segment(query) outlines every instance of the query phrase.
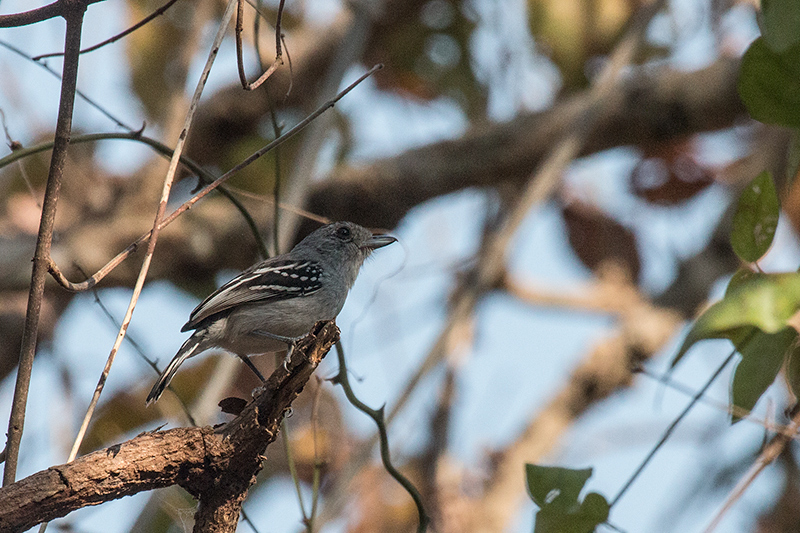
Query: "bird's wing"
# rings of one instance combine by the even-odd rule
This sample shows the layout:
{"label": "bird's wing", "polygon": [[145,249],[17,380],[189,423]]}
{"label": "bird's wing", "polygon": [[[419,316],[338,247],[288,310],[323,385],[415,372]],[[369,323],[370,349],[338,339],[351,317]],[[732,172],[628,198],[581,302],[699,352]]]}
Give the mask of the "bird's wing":
{"label": "bird's wing", "polygon": [[222,286],[210,295],[193,310],[187,323],[183,326],[182,331],[195,329],[202,320],[235,306],[267,300],[277,301],[312,294],[321,288],[320,278],[322,271],[318,263],[313,261],[298,261],[289,259],[267,260],[245,271]]}

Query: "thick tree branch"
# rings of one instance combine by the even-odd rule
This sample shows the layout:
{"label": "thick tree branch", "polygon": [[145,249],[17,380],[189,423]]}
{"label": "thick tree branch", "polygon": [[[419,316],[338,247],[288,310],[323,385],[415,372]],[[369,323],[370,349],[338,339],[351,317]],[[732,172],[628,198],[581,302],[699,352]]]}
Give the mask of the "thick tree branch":
{"label": "thick tree branch", "polygon": [[[394,227],[411,208],[434,197],[471,187],[491,186],[503,181],[523,183],[577,118],[583,115],[592,101],[587,91],[562,102],[547,111],[522,116],[508,123],[485,127],[456,140],[435,143],[360,167],[340,167],[329,179],[318,182],[309,197],[308,210],[335,220],[349,220],[373,227]],[[745,112],[736,90],[739,61],[732,59],[721,59],[706,69],[694,72],[681,72],[666,68],[628,77],[619,82],[603,105],[580,153],[584,155],[619,146],[652,144],[694,133],[732,126]]]}
{"label": "thick tree branch", "polygon": [[0,490],[0,496],[5,504],[0,507],[0,530],[7,531],[26,530],[41,522],[64,516],[70,512],[88,505],[94,505],[147,490],[185,483],[190,479],[219,466],[215,461],[204,467],[207,457],[219,457],[225,454],[226,444],[214,438],[213,429],[205,428],[182,428],[143,434],[123,443],[84,456],[72,463],[48,468]]}
{"label": "thick tree branch", "polygon": [[57,518],[88,505],[95,505],[139,492],[178,484],[199,499],[195,531],[235,531],[242,502],[257,473],[261,470],[264,451],[277,435],[284,413],[303,388],[317,366],[339,337],[339,329],[332,323],[320,323],[298,346],[288,371],[281,366],[270,376],[264,387],[234,420],[220,428],[183,428],[145,433],[125,442],[81,457],[69,464],[55,466],[0,489],[0,531],[25,530],[39,523]]}

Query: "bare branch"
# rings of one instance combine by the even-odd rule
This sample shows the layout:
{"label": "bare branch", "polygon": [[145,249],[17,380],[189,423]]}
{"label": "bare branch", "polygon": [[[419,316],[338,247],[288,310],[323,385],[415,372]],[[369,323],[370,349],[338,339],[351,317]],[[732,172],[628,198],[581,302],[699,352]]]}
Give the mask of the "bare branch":
{"label": "bare branch", "polygon": [[261,85],[276,71],[278,67],[284,64],[282,56],[282,45],[281,24],[285,0],[280,0],[277,15],[275,28],[276,40],[276,57],[271,66],[253,83],[248,82],[245,74],[242,54],[242,39],[241,35],[243,30],[243,10],[244,0],[238,0],[237,18],[235,28],[235,38],[237,57],[237,63],[239,76],[243,89],[250,91],[257,89]]}
{"label": "bare branch", "polygon": [[[320,115],[332,107],[342,98],[367,78],[382,68],[382,65],[376,65],[339,93],[332,99],[327,101],[304,119],[278,138],[269,143],[205,187],[163,219],[158,226],[159,230],[167,226],[196,203],[235,174],[274,148],[300,132]],[[55,279],[62,285],[74,291],[81,291],[93,287],[142,245],[149,240],[153,230],[141,236],[122,251],[91,277],[83,282],[77,283],[70,282],[58,269],[52,260],[48,266]]]}
{"label": "bare branch", "polygon": [[339,370],[333,381],[341,386],[349,402],[372,419],[378,428],[381,460],[387,472],[406,490],[413,500],[418,514],[418,522],[417,533],[424,533],[427,529],[430,519],[426,512],[422,498],[418,490],[411,481],[398,470],[391,461],[387,430],[387,425],[384,413],[384,405],[377,410],[371,408],[360,400],[353,391],[349,383],[343,348],[340,342],[336,342]]}
{"label": "bare branch", "polygon": [[[178,0],[169,0],[168,2],[140,21],[122,32],[107,39],[97,44],[81,50],[80,54],[89,53],[107,45],[117,41],[139,29],[155,18],[165,13]],[[64,54],[60,52],[54,52],[33,57],[32,60],[37,62],[43,59],[51,57],[58,57]]]}
{"label": "bare branch", "polygon": [[44,286],[50,262],[50,250],[57,206],[70,136],[77,80],[80,40],[86,4],[81,2],[67,2],[63,14],[66,20],[65,59],[54,145],[42,207],[42,211],[33,264],[17,377],[9,422],[3,485],[8,485],[15,480],[19,450],[24,424],[26,407],[44,292]]}
{"label": "bare branch", "polygon": [[18,27],[37,23],[60,16],[66,18],[73,11],[77,9],[84,10],[91,4],[99,2],[104,0],[57,0],[57,1],[39,8],[25,12],[7,15],[0,15],[0,28],[5,27]]}
{"label": "bare branch", "polygon": [[709,525],[704,531],[704,533],[712,533],[717,527],[725,515],[746,490],[764,469],[774,461],[797,434],[800,427],[800,409],[794,415],[787,431],[776,434],[764,448],[759,456],[748,471],[734,488],[722,507]]}
{"label": "bare branch", "polygon": [[[106,140],[129,140],[143,143],[165,158],[170,159],[174,152],[171,148],[152,138],[143,135],[141,131],[124,133],[103,133],[72,136],[69,142],[76,144]],[[242,215],[254,237],[257,246],[263,258],[268,256],[258,227],[252,216],[242,204],[227,188],[220,186],[217,190],[230,201]],[[17,149],[7,156],[0,159],[0,168],[25,157],[52,149],[54,143],[48,142],[25,148]],[[217,178],[191,159],[181,155],[179,161],[184,167],[197,175],[201,183],[211,183]],[[53,261],[51,268],[51,274],[58,283],[66,289],[75,292],[92,288],[88,287],[83,289],[69,281]],[[276,206],[288,209],[296,209],[289,206],[280,205]]]}
{"label": "bare branch", "polygon": [[[79,89],[76,88],[76,95],[78,96],[99,112],[121,127],[129,131],[134,131],[134,128],[128,125],[116,117],[110,112]],[[20,56],[32,62],[44,70],[61,81],[61,76],[54,70],[44,63],[36,61],[18,48],[7,42],[0,40],[0,45]]]}
{"label": "bare branch", "polygon": [[[196,428],[183,428],[145,433],[125,442],[81,457],[69,464],[55,466],[0,489],[0,531],[25,530],[40,522],[55,519],[85,506],[95,505],[139,492],[179,484],[200,500],[196,518],[195,531],[203,524],[216,527],[215,531],[234,531],[240,505],[223,506],[220,502],[232,500],[232,492],[241,495],[240,503],[261,467],[264,450],[276,438],[284,413],[303,388],[319,363],[338,339],[339,332],[334,323],[319,323],[298,346],[288,371],[280,364],[263,389],[238,417],[217,431],[210,427]],[[233,514],[220,520],[220,509],[230,510]]]}

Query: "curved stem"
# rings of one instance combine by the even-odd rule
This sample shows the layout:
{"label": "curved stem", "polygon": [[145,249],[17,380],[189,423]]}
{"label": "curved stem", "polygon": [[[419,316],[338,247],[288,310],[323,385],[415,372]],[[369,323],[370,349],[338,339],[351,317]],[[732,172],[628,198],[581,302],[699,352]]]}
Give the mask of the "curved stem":
{"label": "curved stem", "polygon": [[244,0],[238,0],[236,24],[235,25],[235,38],[238,72],[241,84],[243,89],[249,91],[255,90],[260,86],[276,71],[278,67],[284,64],[282,56],[281,35],[281,26],[282,16],[285,4],[285,0],[280,0],[278,9],[275,29],[276,37],[276,57],[274,61],[271,65],[256,81],[251,83],[247,82],[243,61],[242,52],[242,40],[241,36],[243,29],[243,8]]}
{"label": "curved stem", "polygon": [[339,365],[339,372],[333,379],[334,383],[341,385],[349,402],[372,419],[376,423],[379,433],[381,458],[385,469],[411,496],[417,508],[419,519],[417,533],[426,531],[430,519],[425,511],[421,496],[416,488],[391,462],[387,431],[384,416],[384,405],[377,410],[372,409],[355,396],[349,382],[341,341],[336,341],[336,348]]}

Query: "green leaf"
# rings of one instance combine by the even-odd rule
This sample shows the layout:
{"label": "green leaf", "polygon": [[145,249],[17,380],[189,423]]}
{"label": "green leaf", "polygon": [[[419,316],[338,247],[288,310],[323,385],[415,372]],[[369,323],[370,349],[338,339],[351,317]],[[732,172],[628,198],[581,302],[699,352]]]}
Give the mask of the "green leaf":
{"label": "green leaf", "polygon": [[729,295],[732,291],[741,285],[745,282],[758,275],[758,273],[753,271],[748,268],[739,268],[733,275],[729,281],[725,292],[725,296]]}
{"label": "green leaf", "polygon": [[722,300],[709,307],[696,321],[672,363],[673,368],[695,343],[705,339],[724,338],[729,339],[738,347],[742,347],[749,337],[754,335],[754,327],[766,333],[775,333],[783,329],[791,317],[800,307],[800,273],[768,274],[757,273],[731,288]]}
{"label": "green leaf", "polygon": [[559,467],[543,466],[531,464],[526,464],[526,475],[528,490],[534,502],[540,507],[550,506],[566,510],[579,508],[578,497],[586,482],[592,476],[592,469],[570,469]]}
{"label": "green leaf", "polygon": [[761,15],[760,19],[763,37],[768,46],[774,51],[779,53],[784,51],[800,41],[800,3],[796,0],[761,0]]}
{"label": "green leaf", "polygon": [[671,363],[671,368],[674,368],[694,344],[702,340],[719,339],[726,339],[731,341],[735,346],[741,344],[750,336],[755,334],[758,330],[757,328],[745,326],[724,330],[716,331],[711,328],[707,328],[702,325],[698,326],[698,322],[695,323],[687,336],[677,354]]}
{"label": "green leaf", "polygon": [[577,501],[580,493],[592,472],[592,468],[579,470],[526,464],[526,475],[529,493],[540,509],[536,514],[534,533],[592,533],[598,525],[606,521],[609,514],[610,506],[604,497],[596,493],[588,493],[582,502]]}
{"label": "green leaf", "polygon": [[[743,357],[736,367],[731,390],[731,405],[750,411],[755,405],[758,400],[774,381],[780,371],[787,353],[797,340],[798,332],[790,326],[776,333],[765,333],[758,331],[744,345],[736,347]],[[741,418],[734,413],[732,417],[732,423],[738,422]]]}
{"label": "green leaf", "polygon": [[772,177],[768,171],[764,171],[751,181],[741,194],[736,211],[733,218],[731,236],[731,242],[734,252],[743,260],[750,263],[755,262],[765,254],[772,243],[778,223],[780,208],[778,197]]}
{"label": "green leaf", "polygon": [[743,57],[738,86],[740,96],[751,116],[755,119],[765,123],[794,127],[800,126],[800,42],[779,53],[771,50],[762,38],[758,38],[750,46]]}
{"label": "green leaf", "polygon": [[534,533],[589,533],[594,532],[597,526],[607,520],[609,514],[610,506],[604,497],[596,493],[589,493],[577,513],[565,513],[544,508],[536,513]]}
{"label": "green leaf", "polygon": [[580,514],[583,520],[591,521],[594,526],[604,522],[609,518],[610,506],[606,498],[599,494],[594,492],[590,492],[585,497],[581,505]]}

